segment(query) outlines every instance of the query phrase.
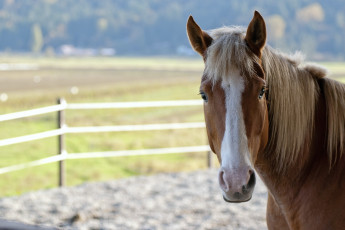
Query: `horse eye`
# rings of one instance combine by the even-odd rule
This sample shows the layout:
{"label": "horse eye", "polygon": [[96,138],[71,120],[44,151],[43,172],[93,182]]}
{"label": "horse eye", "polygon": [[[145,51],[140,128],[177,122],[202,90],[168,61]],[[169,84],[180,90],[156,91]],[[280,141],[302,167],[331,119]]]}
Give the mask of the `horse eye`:
{"label": "horse eye", "polygon": [[200,91],[200,93],[198,94],[200,94],[202,99],[206,102],[208,101],[208,98],[205,92]]}
{"label": "horse eye", "polygon": [[263,95],[264,96],[266,89],[264,86],[260,91],[259,95],[259,99],[262,99]]}

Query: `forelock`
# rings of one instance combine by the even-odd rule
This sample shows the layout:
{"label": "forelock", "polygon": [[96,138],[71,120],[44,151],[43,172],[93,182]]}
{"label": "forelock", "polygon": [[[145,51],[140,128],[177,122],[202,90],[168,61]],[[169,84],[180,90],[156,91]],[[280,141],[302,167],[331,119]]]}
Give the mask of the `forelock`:
{"label": "forelock", "polygon": [[213,38],[213,42],[207,51],[205,67],[205,75],[214,83],[219,80],[223,80],[228,81],[230,76],[234,73],[240,72],[241,75],[246,77],[255,75],[254,63],[258,63],[259,59],[250,51],[244,39],[246,30],[242,27],[225,27],[216,29],[209,32],[212,38]]}

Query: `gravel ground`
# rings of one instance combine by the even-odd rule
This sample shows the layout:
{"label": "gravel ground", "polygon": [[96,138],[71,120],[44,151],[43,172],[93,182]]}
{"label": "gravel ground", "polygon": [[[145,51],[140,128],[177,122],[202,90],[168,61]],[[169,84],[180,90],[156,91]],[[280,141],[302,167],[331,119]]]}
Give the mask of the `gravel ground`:
{"label": "gravel ground", "polygon": [[185,230],[216,229],[257,230],[266,229],[265,215],[267,192],[262,182],[258,180],[252,200],[246,203],[236,204],[227,203],[223,201],[217,180],[217,170],[213,169],[186,173],[162,174],[146,177],[142,176],[105,182],[87,183],[79,186],[37,191],[20,196],[0,199],[0,218],[19,221],[24,223],[56,227],[60,229],[122,229],[159,230]]}

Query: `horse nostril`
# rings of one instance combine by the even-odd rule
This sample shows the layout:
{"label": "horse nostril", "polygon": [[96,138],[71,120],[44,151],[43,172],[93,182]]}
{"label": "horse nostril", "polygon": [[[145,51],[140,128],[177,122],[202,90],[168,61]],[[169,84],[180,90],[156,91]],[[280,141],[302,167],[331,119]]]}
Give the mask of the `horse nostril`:
{"label": "horse nostril", "polygon": [[255,186],[256,180],[255,174],[254,172],[250,170],[250,178],[247,185],[247,189],[251,189]]}
{"label": "horse nostril", "polygon": [[229,191],[229,186],[227,182],[226,182],[225,173],[222,169],[219,173],[219,182],[220,186],[222,189],[222,190],[226,192]]}
{"label": "horse nostril", "polygon": [[242,188],[242,193],[245,194],[249,192],[254,187],[256,182],[255,173],[251,170],[249,171],[250,177],[248,181],[247,185],[243,185]]}

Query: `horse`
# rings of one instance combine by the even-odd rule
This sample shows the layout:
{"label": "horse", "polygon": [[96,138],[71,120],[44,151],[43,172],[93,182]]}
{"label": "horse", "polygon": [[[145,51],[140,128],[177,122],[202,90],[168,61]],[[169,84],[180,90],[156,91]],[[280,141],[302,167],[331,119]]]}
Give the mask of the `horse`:
{"label": "horse", "polygon": [[334,229],[345,229],[345,159],[344,155],[345,145],[345,85],[329,78],[326,69],[316,64],[305,62],[303,56],[300,52],[290,55],[277,51],[266,44],[266,27],[264,19],[256,10],[247,28],[235,26],[218,28],[210,31],[203,31],[190,15],[187,24],[187,34],[192,48],[202,56],[205,65],[200,86],[200,94],[204,102],[204,115],[210,148],[217,156],[220,165],[218,178],[224,201],[234,203],[245,202],[251,199],[258,174],[268,189],[266,216],[268,229],[311,229],[315,230]]}

